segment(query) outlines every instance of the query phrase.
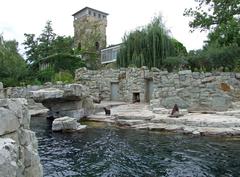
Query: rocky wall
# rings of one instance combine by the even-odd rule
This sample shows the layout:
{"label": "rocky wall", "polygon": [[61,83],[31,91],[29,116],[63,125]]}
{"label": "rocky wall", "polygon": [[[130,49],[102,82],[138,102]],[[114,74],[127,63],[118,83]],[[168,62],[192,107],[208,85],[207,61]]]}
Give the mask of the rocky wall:
{"label": "rocky wall", "polygon": [[3,98],[4,98],[4,94],[3,85],[1,81],[0,84],[0,99]]}
{"label": "rocky wall", "polygon": [[0,177],[39,177],[43,176],[40,160],[37,149],[38,147],[37,140],[34,132],[30,131],[30,118],[27,107],[27,103],[26,99],[0,99],[0,152]]}
{"label": "rocky wall", "polygon": [[[75,77],[76,82],[89,86],[90,93],[96,96],[100,93],[105,100],[111,100],[112,98],[111,83],[118,83],[118,92],[119,96],[117,100],[131,102],[133,99],[134,93],[140,93],[140,102],[147,102],[149,97],[151,100],[151,106],[156,107],[163,106],[171,109],[176,102],[181,108],[188,108],[193,105],[197,106],[208,107],[212,110],[221,111],[228,109],[232,106],[232,101],[240,101],[240,73],[220,72],[207,73],[193,72],[189,70],[184,70],[177,73],[169,73],[166,71],[162,71],[156,68],[149,70],[145,67],[141,68],[124,68],[116,70],[105,70],[93,71],[82,68],[76,70]],[[151,92],[146,84],[148,81],[152,81],[152,90]]]}

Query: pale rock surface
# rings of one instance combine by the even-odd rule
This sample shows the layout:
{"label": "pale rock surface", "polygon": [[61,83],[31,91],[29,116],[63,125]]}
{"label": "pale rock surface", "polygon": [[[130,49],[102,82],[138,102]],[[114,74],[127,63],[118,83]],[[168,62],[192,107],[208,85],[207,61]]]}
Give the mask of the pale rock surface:
{"label": "pale rock surface", "polygon": [[161,107],[156,111],[155,107],[152,112],[148,105],[144,104],[126,104],[110,108],[113,114],[110,116],[105,116],[103,111],[94,115],[90,115],[86,120],[96,121],[100,121],[104,122],[115,123],[120,126],[125,126],[137,129],[153,130],[162,131],[169,131],[178,132],[197,135],[240,135],[240,118],[236,116],[240,114],[240,110],[235,110],[224,112],[211,112],[211,114],[192,113],[188,113],[186,109],[180,109],[179,113],[183,115],[177,118],[173,117],[169,117],[171,110],[166,109]]}
{"label": "pale rock surface", "polygon": [[58,118],[53,121],[52,126],[52,130],[54,131],[58,131],[69,132],[82,130],[86,128],[86,125],[82,125],[79,123],[78,123],[76,118],[73,118],[65,116],[65,117]]}
{"label": "pale rock surface", "polygon": [[17,175],[17,167],[18,169],[17,163],[18,149],[15,141],[11,139],[7,138],[0,138],[0,176],[3,177],[16,177]]}
{"label": "pale rock surface", "polygon": [[30,131],[30,116],[28,112],[27,103],[27,99],[0,99],[0,122],[1,120],[0,129],[0,177],[43,177],[42,168],[40,160],[37,149],[37,140],[34,132]]}

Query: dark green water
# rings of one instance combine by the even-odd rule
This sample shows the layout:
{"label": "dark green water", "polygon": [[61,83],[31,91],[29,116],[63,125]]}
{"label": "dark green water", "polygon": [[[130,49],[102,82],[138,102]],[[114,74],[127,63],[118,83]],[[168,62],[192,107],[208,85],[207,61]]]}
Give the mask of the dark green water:
{"label": "dark green water", "polygon": [[74,176],[72,177],[85,176],[89,177],[94,176],[111,177],[109,176],[132,177],[153,177],[157,176],[186,177],[209,177],[213,176],[220,177],[240,177],[240,138],[224,138],[202,137],[161,133],[156,132],[140,131],[114,128],[110,126],[101,126],[87,129],[83,132],[70,134],[52,133],[45,119],[32,118],[31,123],[32,130],[35,131],[39,142],[39,152],[44,171],[44,176],[49,177]]}

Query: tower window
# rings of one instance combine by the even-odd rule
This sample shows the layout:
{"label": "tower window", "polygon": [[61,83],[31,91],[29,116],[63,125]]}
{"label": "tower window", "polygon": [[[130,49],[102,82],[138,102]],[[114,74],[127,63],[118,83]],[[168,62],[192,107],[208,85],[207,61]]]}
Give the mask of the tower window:
{"label": "tower window", "polygon": [[96,50],[100,50],[99,49],[100,45],[99,47],[99,42],[96,42],[95,44]]}

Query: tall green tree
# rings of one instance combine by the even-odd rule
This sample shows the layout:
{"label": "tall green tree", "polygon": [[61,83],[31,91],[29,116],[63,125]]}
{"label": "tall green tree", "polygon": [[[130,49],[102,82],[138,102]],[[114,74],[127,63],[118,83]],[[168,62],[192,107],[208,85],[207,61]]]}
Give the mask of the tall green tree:
{"label": "tall green tree", "polygon": [[51,21],[47,21],[45,26],[43,30],[38,39],[39,43],[38,50],[39,48],[40,57],[43,58],[53,54],[54,49],[52,44],[56,37],[56,34],[53,32],[52,23]]}
{"label": "tall green tree", "polygon": [[162,68],[164,66],[164,62],[168,56],[175,56],[182,55],[186,54],[186,48],[179,42],[171,37],[168,33],[168,31],[162,22],[161,17],[155,17],[152,22],[145,27],[136,30],[130,33],[124,37],[118,57],[117,62],[118,66],[123,67],[127,67],[132,65],[138,67],[144,66],[148,66],[149,68],[154,67]]}
{"label": "tall green tree", "polygon": [[194,0],[199,4],[194,8],[185,9],[184,16],[188,16],[193,18],[189,24],[193,31],[196,29],[204,30],[208,30],[210,32],[208,38],[208,44],[212,44],[214,43],[220,46],[239,45],[240,37],[240,1],[238,0]]}
{"label": "tall green tree", "polygon": [[58,54],[67,54],[71,55],[74,54],[73,45],[73,38],[69,36],[59,36],[55,34],[52,27],[52,23],[51,21],[47,21],[45,26],[41,34],[37,37],[33,34],[24,34],[25,38],[25,40],[23,43],[27,60],[30,64],[38,63],[41,60],[47,57]]}
{"label": "tall green tree", "polygon": [[39,54],[38,49],[38,42],[35,38],[35,34],[26,34],[25,32],[24,37],[25,35],[25,41],[23,43],[25,51],[25,52],[27,59],[28,62],[31,63],[35,62],[39,57],[38,52]]}

